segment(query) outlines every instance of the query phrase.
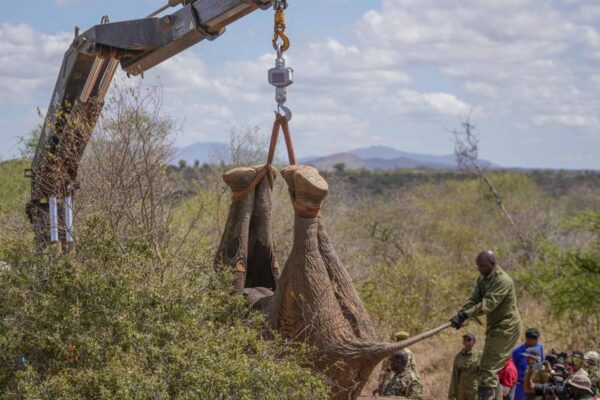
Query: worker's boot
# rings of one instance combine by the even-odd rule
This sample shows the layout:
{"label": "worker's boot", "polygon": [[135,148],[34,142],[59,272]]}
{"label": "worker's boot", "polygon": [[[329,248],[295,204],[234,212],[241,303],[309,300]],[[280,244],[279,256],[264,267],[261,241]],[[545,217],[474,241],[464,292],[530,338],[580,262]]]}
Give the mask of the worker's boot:
{"label": "worker's boot", "polygon": [[496,400],[496,388],[491,388],[487,387],[479,386],[478,391],[478,396],[479,400]]}

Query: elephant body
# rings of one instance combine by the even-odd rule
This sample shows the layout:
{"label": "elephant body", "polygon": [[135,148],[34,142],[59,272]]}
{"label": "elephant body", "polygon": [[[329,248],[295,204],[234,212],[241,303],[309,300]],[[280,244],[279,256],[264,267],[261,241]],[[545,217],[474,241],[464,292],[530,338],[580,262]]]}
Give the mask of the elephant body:
{"label": "elephant body", "polygon": [[313,167],[291,166],[281,172],[288,186],[295,214],[293,246],[280,276],[274,256],[270,216],[271,206],[269,181],[265,175],[258,183],[258,168],[238,169],[225,174],[225,180],[234,192],[246,189],[247,195],[232,203],[227,223],[216,259],[218,265],[231,267],[236,275],[235,290],[238,294],[244,293],[252,309],[265,313],[272,329],[287,339],[310,344],[312,366],[325,375],[332,389],[332,399],[357,399],[373,370],[381,360],[401,348],[393,344],[377,343],[372,323],[355,289],[349,274],[332,246],[320,216],[321,204],[328,192],[328,185]]}

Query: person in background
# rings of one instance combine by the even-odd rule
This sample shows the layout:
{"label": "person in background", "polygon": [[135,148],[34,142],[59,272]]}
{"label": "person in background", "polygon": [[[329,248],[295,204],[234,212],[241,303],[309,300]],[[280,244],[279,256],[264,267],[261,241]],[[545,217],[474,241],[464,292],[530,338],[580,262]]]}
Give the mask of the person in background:
{"label": "person in background", "polygon": [[497,264],[495,254],[491,251],[484,251],[477,256],[476,263],[480,275],[469,299],[450,321],[452,326],[456,329],[460,329],[470,319],[486,315],[487,322],[485,343],[480,362],[478,384],[479,400],[495,400],[498,386],[498,373],[511,355],[512,350],[518,341],[521,330],[521,319],[517,304],[516,290],[512,278]]}
{"label": "person in background", "polygon": [[[390,362],[390,358],[386,358],[382,363],[381,370],[378,380],[378,389],[380,389],[384,383],[393,373],[391,369]],[[409,362],[408,368],[412,371],[418,382],[421,383],[421,379],[419,374],[417,370],[416,359],[414,353],[407,347],[402,350],[407,353]],[[392,335],[391,340],[398,342],[405,340],[409,338],[409,333],[405,331],[398,331]]]}
{"label": "person in background", "polygon": [[[420,376],[417,370],[417,366],[415,354],[407,347],[402,350],[408,354],[409,360],[409,368],[415,375],[420,383]],[[399,331],[395,333],[394,338],[395,341],[398,342],[408,339],[411,335],[406,331]]]}
{"label": "person in background", "polygon": [[384,397],[391,396],[400,396],[408,400],[422,400],[422,386],[412,371],[408,367],[408,354],[404,351],[400,351],[393,354],[390,358],[390,366],[392,373],[386,380],[381,387],[374,391],[373,395],[379,394]]}
{"label": "person in background", "polygon": [[573,351],[571,355],[568,359],[568,364],[572,369],[572,376],[576,376],[581,375],[589,377],[588,373],[584,368],[584,356],[583,352],[579,351]]}
{"label": "person in background", "polygon": [[592,386],[592,393],[597,397],[599,388],[600,380],[600,354],[595,351],[588,351],[584,356],[584,363],[586,370],[589,374]]}
{"label": "person in background", "polygon": [[473,350],[477,339],[473,333],[468,333],[463,336],[463,349],[455,356],[448,395],[448,400],[477,400],[478,396],[478,374],[481,352]]}
{"label": "person in background", "polygon": [[536,394],[535,385],[544,385],[550,383],[552,379],[552,374],[553,372],[548,363],[544,364],[541,361],[541,354],[537,347],[530,347],[523,353],[528,365],[524,378],[524,385],[525,399],[530,400],[543,400],[544,396]]}
{"label": "person in background", "polygon": [[554,349],[552,349],[549,353],[545,355],[545,359],[544,361],[549,363],[551,367],[554,367],[555,364],[559,362],[559,352]]}
{"label": "person in background", "polygon": [[510,357],[505,364],[503,368],[499,373],[499,377],[501,396],[501,400],[513,400],[514,398],[518,375],[516,367],[513,361]]}
{"label": "person in background", "polygon": [[574,376],[566,382],[571,387],[572,399],[575,400],[593,400],[592,394],[591,383],[590,379],[586,376],[581,375],[577,376]]}
{"label": "person in background", "polygon": [[537,328],[528,328],[525,333],[525,342],[514,350],[512,354],[512,358],[518,373],[518,380],[515,389],[515,400],[525,400],[524,381],[526,371],[528,365],[526,357],[524,355],[529,348],[533,347],[537,348],[540,355],[540,362],[544,362],[544,353],[542,344],[539,342],[540,332]]}

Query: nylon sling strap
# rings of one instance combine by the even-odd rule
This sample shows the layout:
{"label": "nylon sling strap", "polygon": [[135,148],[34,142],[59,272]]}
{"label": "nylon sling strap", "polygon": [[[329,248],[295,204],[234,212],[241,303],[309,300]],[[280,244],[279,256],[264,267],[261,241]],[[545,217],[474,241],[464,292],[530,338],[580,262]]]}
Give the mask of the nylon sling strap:
{"label": "nylon sling strap", "polygon": [[[266,165],[257,170],[257,175],[249,185],[243,190],[238,192],[234,192],[232,198],[232,202],[237,202],[244,198],[255,189],[258,184],[266,177],[268,178],[271,188],[273,188],[274,179],[272,163],[273,164],[280,131],[282,131],[284,136],[290,166],[291,165],[296,165],[296,160],[288,121],[283,115],[277,114],[273,127],[269,148],[268,156]],[[291,201],[296,215],[305,218],[317,218],[320,214],[320,208],[302,204],[296,201],[295,194],[290,191]]]}
{"label": "nylon sling strap", "polygon": [[274,123],[269,148],[267,161],[266,165],[257,170],[257,175],[249,185],[243,190],[238,192],[234,192],[232,196],[232,201],[235,203],[246,197],[249,193],[255,189],[265,176],[269,179],[270,186],[273,187],[274,179],[272,165],[274,161],[276,149],[280,131],[283,131],[285,141],[290,165],[295,165],[296,163],[295,155],[288,120],[282,114],[277,114]]}

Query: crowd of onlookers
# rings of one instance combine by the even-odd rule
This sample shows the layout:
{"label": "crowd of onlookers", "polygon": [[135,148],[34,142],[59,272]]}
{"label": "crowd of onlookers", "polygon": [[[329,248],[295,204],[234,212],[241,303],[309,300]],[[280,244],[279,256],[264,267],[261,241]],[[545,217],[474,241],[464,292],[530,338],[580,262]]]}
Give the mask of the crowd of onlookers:
{"label": "crowd of onlookers", "polygon": [[535,328],[531,328],[526,331],[525,342],[514,350],[512,355],[499,375],[502,395],[499,399],[506,400],[535,400],[558,399],[597,399],[600,374],[600,355],[595,351],[589,351],[585,353],[581,351],[562,352],[553,348],[546,354],[540,340],[540,331]]}
{"label": "crowd of onlookers", "polygon": [[[499,374],[500,385],[497,389],[497,400],[585,400],[600,399],[598,389],[600,377],[600,355],[595,351],[584,352],[580,351],[565,352],[552,349],[546,354],[540,340],[540,331],[534,327],[525,332],[525,342],[515,349]],[[410,350],[406,349],[391,356],[382,369],[378,387],[373,394],[384,396],[400,396],[409,400],[422,400],[422,388],[414,356]],[[474,334],[468,333],[463,336],[463,349],[455,356],[448,395],[448,400],[478,400],[478,374],[481,351],[475,350],[476,338]],[[404,332],[400,332],[395,335],[395,340],[402,340],[409,335]]]}

